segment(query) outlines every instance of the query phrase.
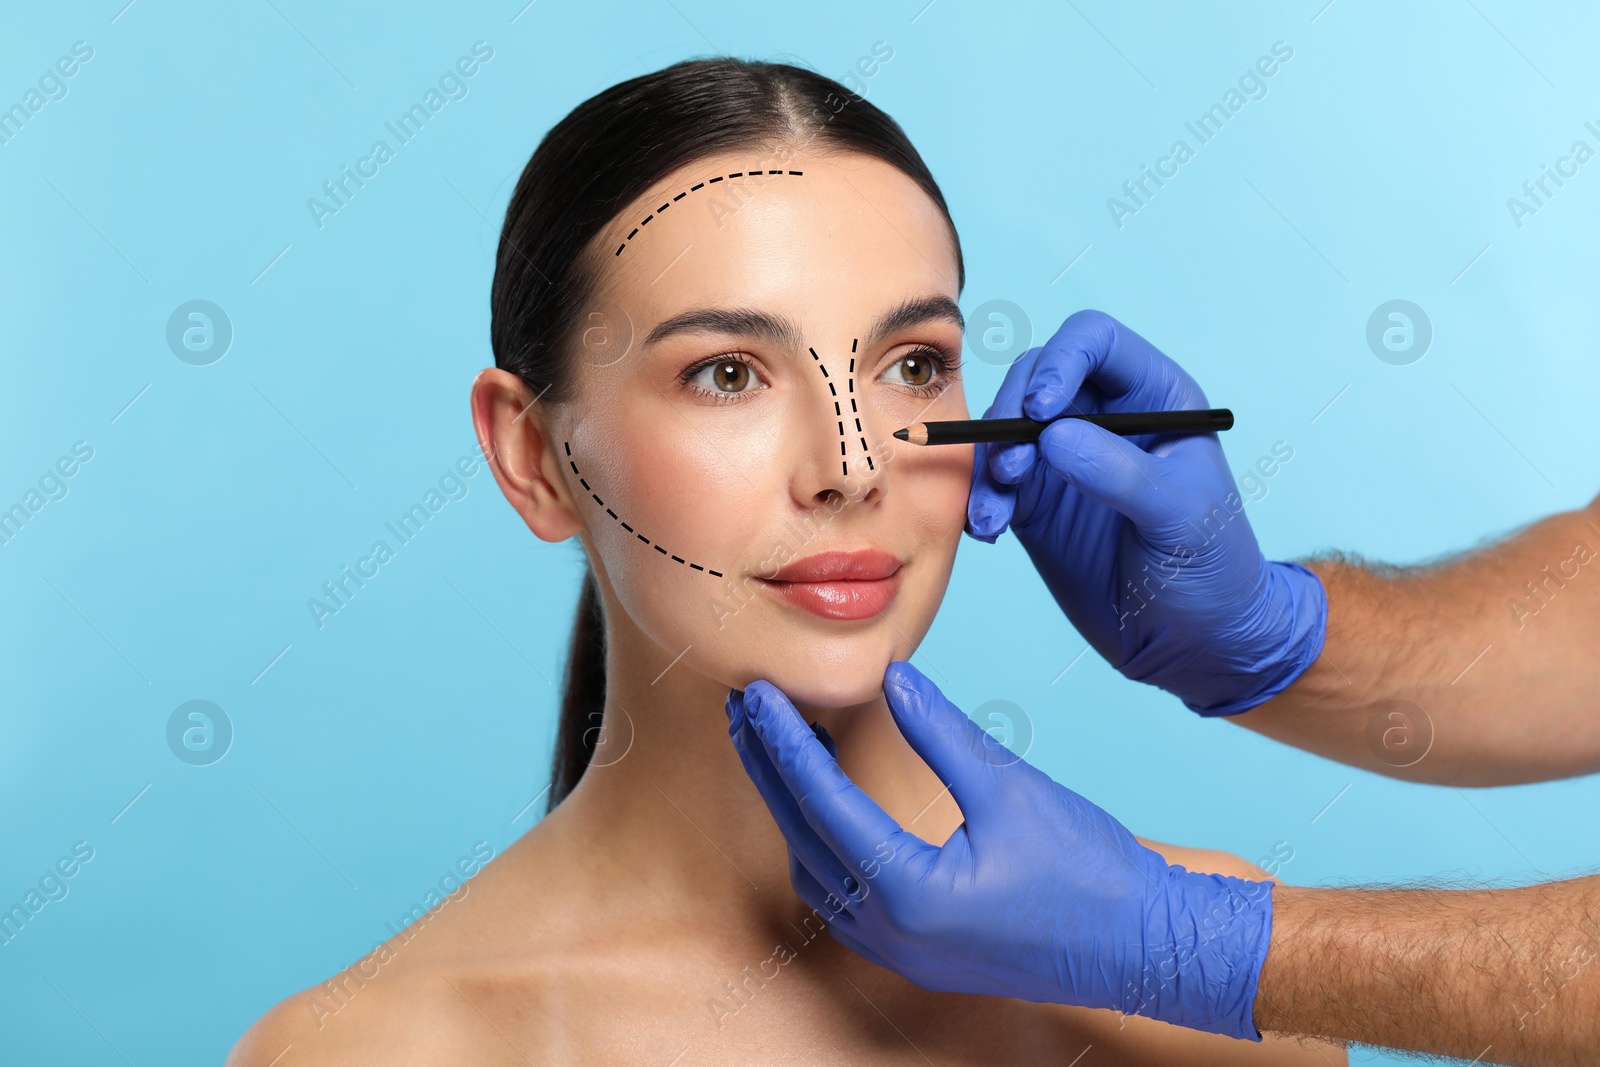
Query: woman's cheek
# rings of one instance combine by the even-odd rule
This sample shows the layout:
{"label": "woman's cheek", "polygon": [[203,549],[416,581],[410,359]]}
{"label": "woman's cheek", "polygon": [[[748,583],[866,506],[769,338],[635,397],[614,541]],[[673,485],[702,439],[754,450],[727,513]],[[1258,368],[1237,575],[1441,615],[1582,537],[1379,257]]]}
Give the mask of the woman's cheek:
{"label": "woman's cheek", "polygon": [[569,466],[567,473],[601,567],[622,609],[645,635],[672,654],[693,645],[684,663],[715,678],[726,673],[726,663],[697,663],[704,655],[720,662],[736,631],[748,641],[751,592],[738,581],[753,566],[778,504],[789,492],[780,458],[783,436],[765,424],[760,407],[741,405],[737,411],[660,402],[654,389],[648,396],[618,396],[608,408],[627,417],[607,417],[607,405],[591,409],[571,431],[581,481]]}
{"label": "woman's cheek", "polygon": [[909,498],[905,503],[916,512],[915,526],[938,545],[957,543],[966,520],[966,508],[970,493],[974,449],[972,445],[933,447],[901,446],[903,478],[896,488]]}
{"label": "woman's cheek", "polygon": [[710,590],[743,568],[745,550],[757,537],[753,526],[764,512],[757,506],[763,484],[749,473],[735,470],[712,444],[688,437],[681,423],[638,441],[626,427],[588,425],[568,444],[568,477],[607,571],[620,594],[631,581],[685,592],[682,582],[698,582]]}
{"label": "woman's cheek", "polygon": [[617,531],[624,535],[618,549],[627,554],[621,564],[652,576],[656,570],[674,570],[712,581],[739,571],[738,545],[749,538],[741,526],[750,512],[719,494],[698,489],[699,474],[682,473],[627,488],[615,501],[618,506],[601,512],[608,521],[615,511]]}

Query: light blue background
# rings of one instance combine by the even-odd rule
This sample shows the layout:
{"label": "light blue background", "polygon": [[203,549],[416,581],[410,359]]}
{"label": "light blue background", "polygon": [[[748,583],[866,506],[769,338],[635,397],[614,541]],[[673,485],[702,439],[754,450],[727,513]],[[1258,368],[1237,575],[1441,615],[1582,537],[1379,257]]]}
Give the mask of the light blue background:
{"label": "light blue background", "polygon": [[[1042,334],[1079,307],[1108,309],[1180,360],[1239,421],[1224,443],[1238,472],[1283,440],[1295,453],[1247,512],[1269,554],[1282,559],[1334,547],[1406,563],[1470,545],[1592,496],[1595,355],[1600,162],[1592,162],[1519,230],[1505,202],[1600,119],[1593,8],[1486,0],[1399,5],[1347,0],[1194,9],[1182,4],[743,3],[339,5],[105,0],[6,13],[0,40],[0,107],[14,102],[80,38],[95,55],[0,151],[0,506],[9,506],[80,439],[95,455],[0,553],[5,726],[0,746],[0,904],[10,905],[78,839],[96,855],[0,955],[0,1026],[11,1063],[212,1064],[268,1005],[354,961],[477,840],[502,850],[537,819],[554,731],[555,691],[580,571],[578,550],[534,540],[482,472],[321,631],[304,604],[472,447],[466,389],[489,355],[487,297],[498,225],[515,179],[541,134],[570,108],[614,82],[695,54],[797,59],[840,78],[880,40],[895,51],[865,91],[904,125],[943,186],[965,244],[968,311],[994,297],[1027,307]],[[1451,878],[1519,881],[1589,869],[1600,780],[1474,792],[1399,784],[1283,748],[1121,678],[1082,648],[1009,536],[996,547],[964,542],[947,605],[916,660],[965,708],[1005,698],[1027,709],[1038,731],[1029,757],[1148,836],[1264,857],[1281,841],[1295,851],[1282,876],[1302,884]],[[495,58],[321,230],[304,204],[480,39]],[[1117,228],[1105,203],[1280,39],[1295,56],[1136,216]],[[201,368],[176,359],[164,340],[169,313],[196,297],[225,307],[237,334],[225,359]],[[164,740],[168,715],[192,698],[220,704],[237,732],[227,757],[207,768],[180,763]],[[1363,339],[1369,313],[1392,297],[1416,301],[1433,320],[1432,350],[1409,367],[1380,362]],[[980,413],[1002,371],[970,358],[969,391]]]}

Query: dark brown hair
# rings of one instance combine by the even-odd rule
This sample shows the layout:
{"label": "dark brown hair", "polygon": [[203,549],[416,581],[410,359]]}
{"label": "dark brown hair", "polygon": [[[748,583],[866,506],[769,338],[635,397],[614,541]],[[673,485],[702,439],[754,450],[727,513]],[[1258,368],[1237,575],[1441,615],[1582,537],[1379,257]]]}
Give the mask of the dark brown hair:
{"label": "dark brown hair", "polygon": [[[784,64],[717,58],[685,61],[617,84],[581,103],[545,135],[524,169],[509,204],[499,245],[491,295],[491,340],[497,366],[517,374],[541,400],[555,404],[570,399],[573,332],[593,291],[603,259],[594,239],[618,212],[667,174],[699,158],[743,148],[759,151],[768,167],[780,167],[798,147],[861,153],[890,164],[915,181],[943,212],[955,243],[960,285],[965,285],[959,242],[940,188],[900,126],[880,109],[833,80],[809,70]],[[585,573],[566,668],[547,812],[569,794],[593,756],[604,704],[605,660],[604,618],[593,572]]]}

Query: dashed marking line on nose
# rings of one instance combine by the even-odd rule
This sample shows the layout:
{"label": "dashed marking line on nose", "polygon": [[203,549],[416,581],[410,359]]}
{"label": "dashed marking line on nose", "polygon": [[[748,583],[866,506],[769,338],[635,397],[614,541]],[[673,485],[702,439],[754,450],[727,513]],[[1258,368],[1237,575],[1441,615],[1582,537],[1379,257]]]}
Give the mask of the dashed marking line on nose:
{"label": "dashed marking line on nose", "polygon": [[[835,383],[830,377],[826,367],[813,347],[809,351],[827,383],[830,393],[833,398],[833,406],[840,435],[841,463],[842,472],[846,477],[849,473],[848,468],[846,433],[841,406]],[[852,351],[857,343],[853,340]],[[853,358],[851,362],[853,368]]]}
{"label": "dashed marking line on nose", "polygon": [[[853,355],[849,363],[848,389],[850,406],[855,429],[870,472],[875,469],[862,426],[853,387],[854,383],[855,359]],[[858,339],[853,339],[851,352],[855,353],[857,349]],[[841,434],[845,433],[841,422]],[[838,407],[836,402],[836,412]]]}
{"label": "dashed marking line on nose", "polygon": [[689,192],[697,191],[709,185],[743,177],[758,178],[765,176],[780,175],[803,176],[804,171],[776,169],[762,170],[758,168],[747,171],[736,172],[723,176],[716,176],[694,185],[676,195],[646,216],[637,226],[632,229],[613,254],[619,256],[634,238],[652,219],[664,212],[673,204],[687,196]]}
{"label": "dashed marking line on nose", "polygon": [[625,521],[621,520],[615,511],[609,507],[582,475],[572,456],[570,442],[564,442],[564,450],[574,474],[599,506],[626,531],[633,533],[638,541],[653,548],[656,552],[692,569],[716,577],[724,577],[722,572],[699,564],[690,562],[659,545],[654,543]]}

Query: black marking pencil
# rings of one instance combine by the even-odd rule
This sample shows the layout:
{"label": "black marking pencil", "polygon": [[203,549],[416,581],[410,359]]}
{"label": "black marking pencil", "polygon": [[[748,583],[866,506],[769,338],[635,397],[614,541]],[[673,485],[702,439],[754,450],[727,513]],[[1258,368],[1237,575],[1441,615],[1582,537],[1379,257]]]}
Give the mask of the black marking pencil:
{"label": "black marking pencil", "polygon": [[[1042,421],[1022,417],[920,422],[893,432],[897,439],[921,445],[1014,442],[1035,442],[1043,429],[1056,420]],[[1230,429],[1235,421],[1230,408],[1211,409],[1064,415],[1063,419],[1081,419],[1120,436],[1150,434],[1187,434],[1208,433]]]}

